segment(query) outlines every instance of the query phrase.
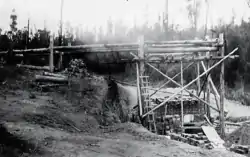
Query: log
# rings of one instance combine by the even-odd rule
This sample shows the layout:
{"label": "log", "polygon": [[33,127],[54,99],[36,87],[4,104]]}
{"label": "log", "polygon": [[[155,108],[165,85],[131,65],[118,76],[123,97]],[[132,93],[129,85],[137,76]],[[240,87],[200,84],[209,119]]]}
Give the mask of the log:
{"label": "log", "polygon": [[49,66],[39,66],[27,65],[17,64],[17,67],[20,68],[25,68],[33,70],[44,70],[49,71],[50,70]]}
{"label": "log", "polygon": [[168,41],[145,41],[146,44],[205,44],[218,43],[218,39],[213,39],[209,41],[199,40],[184,40]]}
{"label": "log", "polygon": [[61,74],[57,74],[48,72],[43,72],[43,75],[48,76],[58,77],[63,78],[67,78],[67,76]]}
{"label": "log", "polygon": [[63,85],[61,84],[48,84],[46,85],[41,85],[38,87],[43,88],[56,87]]}
{"label": "log", "polygon": [[172,47],[190,47],[205,46],[218,46],[220,45],[213,43],[215,44],[211,43],[199,43],[195,44],[149,44],[146,46],[151,47],[159,47],[163,48]]}
{"label": "log", "polygon": [[173,48],[153,48],[149,47],[148,49],[147,47],[147,52],[150,53],[177,53],[182,52],[182,53],[186,52],[187,53],[202,52],[209,52],[207,51],[213,52],[218,51],[218,47],[191,47],[187,48],[183,47]]}
{"label": "log", "polygon": [[35,75],[35,80],[41,82],[52,82],[63,83],[67,83],[68,81],[68,79],[67,78],[57,77],[47,76],[39,75]]}
{"label": "log", "polygon": [[44,52],[49,51],[49,48],[39,48],[37,49],[32,49],[18,50],[13,50],[13,52],[19,54],[17,53],[31,52]]}

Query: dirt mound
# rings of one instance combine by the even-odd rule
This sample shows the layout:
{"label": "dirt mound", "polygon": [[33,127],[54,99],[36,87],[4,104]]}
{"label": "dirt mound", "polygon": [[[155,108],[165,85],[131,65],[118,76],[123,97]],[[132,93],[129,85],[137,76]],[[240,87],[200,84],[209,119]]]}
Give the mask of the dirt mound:
{"label": "dirt mound", "polygon": [[32,143],[22,139],[8,132],[8,130],[2,125],[0,125],[0,146],[0,156],[9,157],[16,157],[23,156],[31,154],[37,154],[42,152],[33,144]]}
{"label": "dirt mound", "polygon": [[235,144],[244,145],[250,145],[250,124],[243,124],[241,127],[234,131],[230,134],[228,135],[227,140],[228,141],[231,143]]}

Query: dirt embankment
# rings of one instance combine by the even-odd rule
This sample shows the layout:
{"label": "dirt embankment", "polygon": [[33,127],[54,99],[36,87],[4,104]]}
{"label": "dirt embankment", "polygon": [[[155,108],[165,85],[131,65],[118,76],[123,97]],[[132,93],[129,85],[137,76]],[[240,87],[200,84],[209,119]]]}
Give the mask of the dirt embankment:
{"label": "dirt embankment", "polygon": [[[99,77],[94,77],[87,80],[87,89],[79,93],[79,80],[74,81],[71,88],[64,86],[45,92],[30,87],[31,80],[35,74],[33,73],[20,71],[19,75],[7,76],[1,79],[5,83],[0,86],[1,93],[0,102],[1,106],[0,110],[1,122],[7,130],[2,131],[0,135],[1,143],[0,156],[7,156],[8,153],[15,152],[14,154],[9,154],[9,156],[46,157],[66,157],[71,156],[75,157],[86,156],[116,157],[125,156],[137,157],[168,156],[205,156],[209,157],[218,156],[239,156],[232,153],[222,152],[216,152],[205,150],[169,140],[164,137],[152,134],[140,125],[132,123],[121,123],[129,118],[127,112],[133,100],[120,92],[127,92],[120,87],[110,86],[112,90],[118,90],[119,95],[108,93],[108,85],[106,81]],[[15,70],[11,69],[10,74]]]}

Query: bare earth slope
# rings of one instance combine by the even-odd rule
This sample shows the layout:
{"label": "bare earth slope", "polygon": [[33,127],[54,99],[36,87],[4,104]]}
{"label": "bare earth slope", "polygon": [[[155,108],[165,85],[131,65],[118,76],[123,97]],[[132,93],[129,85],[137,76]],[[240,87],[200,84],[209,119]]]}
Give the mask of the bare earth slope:
{"label": "bare earth slope", "polygon": [[[164,137],[152,134],[140,125],[131,123],[117,124],[105,127],[100,125],[102,118],[102,107],[101,103],[106,86],[98,87],[98,90],[87,91],[82,98],[71,95],[71,99],[67,94],[59,94],[57,90],[50,92],[42,93],[33,89],[21,86],[24,80],[14,81],[8,80],[6,84],[1,86],[0,109],[1,122],[14,137],[19,138],[31,144],[30,150],[25,153],[19,147],[15,145],[16,142],[11,143],[10,140],[3,141],[3,137],[0,138],[0,146],[8,147],[0,150],[0,156],[10,156],[55,157],[122,157],[174,157],[172,156],[181,157],[232,157],[241,156],[230,152],[220,152],[205,150],[174,141],[169,140]],[[20,150],[11,155],[5,155],[15,150]],[[92,82],[95,86],[101,82],[96,81]],[[21,79],[28,79],[26,76]],[[4,136],[1,132],[0,136]]]}

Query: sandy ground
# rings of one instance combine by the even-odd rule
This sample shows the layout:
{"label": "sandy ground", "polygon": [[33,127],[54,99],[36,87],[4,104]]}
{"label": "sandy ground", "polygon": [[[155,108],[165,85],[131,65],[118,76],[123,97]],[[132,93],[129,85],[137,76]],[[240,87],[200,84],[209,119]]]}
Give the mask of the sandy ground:
{"label": "sandy ground", "polygon": [[[27,151],[20,151],[11,155],[5,155],[24,145],[14,147],[15,142],[11,143],[9,139],[5,140],[0,140],[0,146],[8,144],[9,152],[5,151],[0,150],[0,155],[4,156],[47,157],[132,157],[198,157],[232,157],[241,156],[230,152],[211,151],[169,140],[164,137],[151,133],[141,126],[137,124],[129,123],[118,124],[111,126],[101,126],[99,117],[101,118],[98,108],[100,108],[100,93],[106,91],[102,88],[98,88],[98,94],[95,90],[90,93],[85,93],[84,97],[80,98],[71,96],[71,100],[66,96],[58,93],[58,89],[51,92],[40,92],[30,88],[16,87],[16,85],[22,83],[14,81],[14,85],[1,87],[1,93],[0,102],[1,106],[0,110],[1,122],[13,136],[29,142],[33,146]],[[5,136],[1,132],[0,136]],[[12,142],[15,137],[12,137]]]}

